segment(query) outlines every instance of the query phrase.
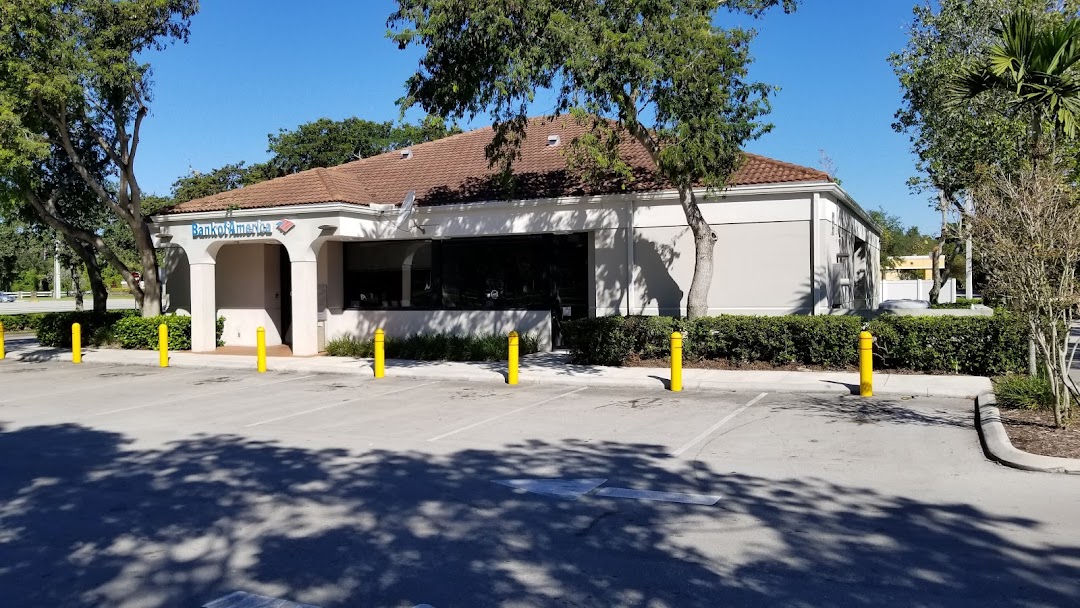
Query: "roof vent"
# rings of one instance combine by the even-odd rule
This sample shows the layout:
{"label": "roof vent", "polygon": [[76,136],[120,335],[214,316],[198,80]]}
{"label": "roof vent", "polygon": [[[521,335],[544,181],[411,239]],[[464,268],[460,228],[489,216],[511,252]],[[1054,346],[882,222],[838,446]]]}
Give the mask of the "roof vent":
{"label": "roof vent", "polygon": [[559,145],[561,141],[560,136],[556,134],[551,134],[553,135],[548,135],[547,140],[547,147],[554,147]]}
{"label": "roof vent", "polygon": [[410,149],[404,149],[400,151],[402,160],[403,159],[408,159],[412,158],[414,152]]}

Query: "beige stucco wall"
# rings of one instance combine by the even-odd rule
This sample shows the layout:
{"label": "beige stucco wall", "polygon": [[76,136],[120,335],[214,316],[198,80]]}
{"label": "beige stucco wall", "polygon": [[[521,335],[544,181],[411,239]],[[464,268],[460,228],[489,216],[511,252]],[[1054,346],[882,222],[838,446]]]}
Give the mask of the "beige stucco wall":
{"label": "beige stucco wall", "polygon": [[343,337],[367,339],[372,337],[376,329],[382,328],[390,336],[402,336],[443,332],[458,335],[497,334],[506,335],[511,331],[534,336],[539,340],[541,350],[550,352],[552,345],[550,312],[544,311],[526,311],[522,310],[490,311],[451,310],[435,311],[390,310],[346,310],[341,313],[329,316],[326,322],[326,335],[328,340]]}
{"label": "beige stucco wall", "polygon": [[264,327],[266,331],[266,341],[268,345],[282,344],[281,325],[281,298],[289,295],[281,293],[279,251],[276,245],[246,243],[223,246],[217,255],[216,278],[215,284],[217,297],[218,314],[226,319],[222,339],[226,345],[255,345],[257,327]]}

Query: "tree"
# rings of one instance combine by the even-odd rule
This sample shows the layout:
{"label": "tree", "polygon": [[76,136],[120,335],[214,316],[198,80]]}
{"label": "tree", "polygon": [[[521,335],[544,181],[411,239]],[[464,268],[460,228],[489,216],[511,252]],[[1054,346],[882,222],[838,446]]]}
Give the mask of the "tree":
{"label": "tree", "polygon": [[695,268],[688,296],[688,317],[707,314],[716,235],[701,214],[696,188],[722,189],[744,158],[740,146],[771,128],[758,120],[768,112],[771,87],[746,80],[752,31],[712,25],[722,8],[758,16],[777,4],[794,11],[796,0],[676,0],[585,2],[558,0],[399,0],[397,10],[389,17],[390,37],[403,49],[415,44],[426,49],[418,70],[408,79],[401,105],[403,110],[417,104],[430,114],[458,118],[489,112],[496,133],[487,155],[508,175],[519,148],[531,103],[538,89],[551,89],[555,95],[554,113],[571,112],[589,127],[589,134],[572,142],[571,153],[578,160],[625,179],[633,178],[628,164],[618,154],[618,143],[629,136],[646,150],[662,177],[676,189],[695,243]]}
{"label": "tree", "polygon": [[[65,236],[93,247],[127,282],[146,317],[161,314],[158,264],[135,170],[143,120],[149,115],[151,97],[150,66],[143,62],[146,52],[162,49],[174,40],[187,41],[190,19],[198,8],[198,0],[4,0],[0,1],[0,163],[0,173],[9,186],[17,190],[45,223]],[[131,269],[97,232],[75,224],[60,209],[59,200],[67,186],[81,182],[94,193],[97,203],[131,231],[145,288],[132,278]],[[104,158],[108,180],[103,179],[95,167]]]}
{"label": "tree", "polygon": [[1077,273],[1080,262],[1080,204],[1073,186],[1053,163],[1041,163],[1010,174],[998,169],[976,188],[981,203],[980,212],[975,218],[974,231],[980,254],[989,271],[989,288],[1026,321],[1045,367],[1055,401],[1054,415],[1057,426],[1062,427],[1070,417],[1072,402],[1080,400],[1080,389],[1069,374],[1075,356],[1076,346],[1069,350],[1070,332],[1080,300],[1080,284]]}
{"label": "tree", "polygon": [[1018,10],[1003,18],[1000,37],[990,48],[984,60],[966,68],[953,79],[950,91],[954,103],[963,103],[987,93],[997,92],[1006,95],[1010,110],[1021,117],[1029,117],[1029,151],[1033,159],[1047,155],[1043,140],[1044,124],[1050,124],[1052,134],[1072,138],[1077,134],[1080,117],[1080,77],[1074,69],[1080,61],[1080,20],[1070,19],[1064,21],[1048,20],[1026,10]]}
{"label": "tree", "polygon": [[173,205],[253,184],[268,179],[268,173],[266,165],[256,165],[248,166],[243,161],[233,164],[229,164],[206,173],[193,172],[189,175],[177,179],[172,186],[172,193]]}
{"label": "tree", "polygon": [[896,268],[900,256],[917,255],[928,255],[935,245],[935,240],[930,236],[922,234],[917,226],[906,226],[899,216],[889,213],[883,208],[868,212],[871,218],[882,230],[880,245],[881,267],[889,269]]}
{"label": "tree", "polygon": [[[940,0],[937,11],[930,3],[915,5],[906,48],[888,58],[903,90],[903,104],[897,113],[893,128],[909,135],[918,173],[909,183],[915,192],[933,193],[932,206],[944,215],[936,251],[943,253],[950,238],[967,239],[970,221],[957,224],[966,230],[960,234],[951,233],[949,217],[953,214],[968,218],[977,211],[977,202],[970,197],[971,187],[987,165],[1014,166],[1021,160],[1021,149],[1015,144],[1026,133],[1027,122],[1005,112],[1008,103],[1004,93],[997,92],[956,104],[953,83],[956,75],[981,62],[996,39],[995,29],[1004,13],[1015,6],[1046,7],[1046,0]],[[939,293],[943,276],[936,275],[933,296]]]}

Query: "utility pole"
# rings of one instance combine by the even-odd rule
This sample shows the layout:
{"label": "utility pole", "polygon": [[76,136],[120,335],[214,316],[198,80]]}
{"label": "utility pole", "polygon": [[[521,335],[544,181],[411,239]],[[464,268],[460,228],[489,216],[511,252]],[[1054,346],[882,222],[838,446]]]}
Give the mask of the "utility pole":
{"label": "utility pole", "polygon": [[54,240],[54,266],[53,273],[54,277],[53,284],[53,297],[58,300],[62,298],[61,287],[61,276],[60,253],[60,241],[58,238]]}
{"label": "utility pole", "polygon": [[969,219],[964,228],[964,233],[966,234],[965,251],[965,296],[969,302],[973,297],[973,268],[971,226],[971,219],[974,214],[974,204],[969,193],[965,200],[965,212]]}

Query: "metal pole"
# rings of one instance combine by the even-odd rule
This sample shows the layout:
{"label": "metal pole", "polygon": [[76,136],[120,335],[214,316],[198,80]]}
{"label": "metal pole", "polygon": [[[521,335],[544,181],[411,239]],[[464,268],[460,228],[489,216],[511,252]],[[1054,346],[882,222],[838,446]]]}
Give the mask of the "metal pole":
{"label": "metal pole", "polygon": [[682,367],[683,341],[681,333],[675,331],[671,336],[671,358],[670,389],[673,393],[682,391]]}
{"label": "metal pole", "polygon": [[517,385],[519,378],[519,334],[515,331],[509,332],[508,353],[508,370],[507,383],[510,385]]}
{"label": "metal pole", "polygon": [[75,322],[72,326],[72,362],[75,364],[81,364],[82,360],[81,337],[81,325]]}
{"label": "metal pole", "polygon": [[165,323],[160,324],[158,329],[159,339],[159,366],[166,369],[169,365],[168,342],[168,327]]}
{"label": "metal pole", "polygon": [[60,239],[54,239],[54,268],[53,297],[58,300],[62,298],[61,289],[61,279],[60,275],[61,271],[60,264]]}
{"label": "metal pole", "polygon": [[972,238],[969,236],[966,240],[966,248],[965,255],[966,259],[965,296],[969,302],[973,298],[973,290],[972,249]]}
{"label": "metal pole", "polygon": [[860,332],[860,343],[859,347],[860,355],[860,396],[865,397],[869,397],[873,396],[872,381],[873,366],[872,351],[873,338],[871,333],[867,331]]}
{"label": "metal pole", "polygon": [[266,357],[266,347],[265,328],[261,327],[257,327],[257,371],[264,374],[267,370]]}
{"label": "metal pole", "polygon": [[384,378],[385,374],[385,331],[380,328],[375,331],[374,344],[374,378]]}

